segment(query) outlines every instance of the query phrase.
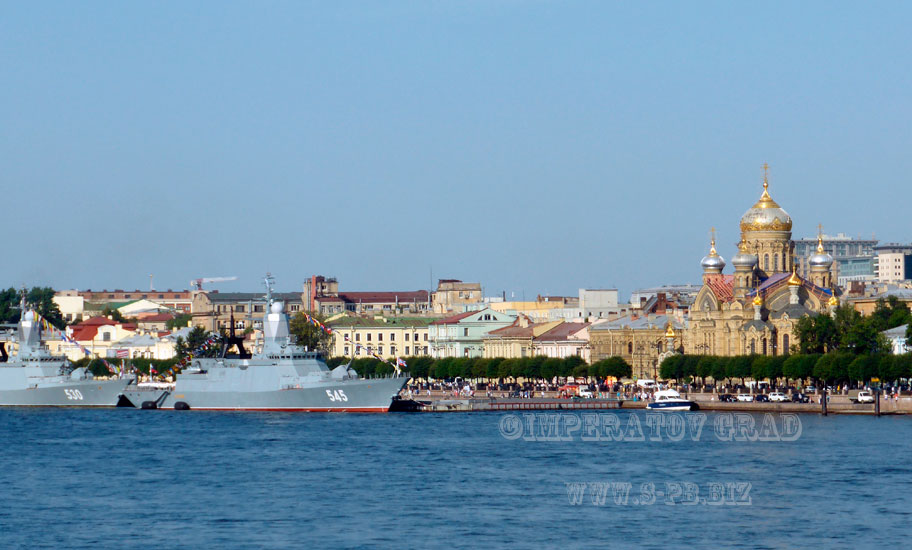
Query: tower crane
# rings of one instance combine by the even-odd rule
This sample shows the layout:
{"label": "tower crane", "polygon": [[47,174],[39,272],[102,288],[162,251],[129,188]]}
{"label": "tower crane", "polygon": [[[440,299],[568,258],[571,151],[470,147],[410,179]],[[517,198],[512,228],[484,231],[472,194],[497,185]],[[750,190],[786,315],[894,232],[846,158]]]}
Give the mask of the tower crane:
{"label": "tower crane", "polygon": [[209,283],[231,281],[237,280],[237,276],[233,276],[229,277],[206,277],[194,279],[190,281],[190,285],[197,290],[203,290],[203,283]]}

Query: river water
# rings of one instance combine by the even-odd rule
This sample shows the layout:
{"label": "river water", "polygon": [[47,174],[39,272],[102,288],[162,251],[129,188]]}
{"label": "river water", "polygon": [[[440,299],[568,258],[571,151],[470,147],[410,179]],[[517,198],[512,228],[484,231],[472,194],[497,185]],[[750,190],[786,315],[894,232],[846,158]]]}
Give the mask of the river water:
{"label": "river water", "polygon": [[0,409],[0,548],[593,548],[743,547],[758,548],[866,548],[885,544],[905,546],[912,531],[912,418],[801,415],[795,418],[733,415],[676,413],[680,421],[661,425],[645,411],[620,411],[595,416],[531,417],[501,413],[395,414],[383,415],[177,412],[173,411]]}

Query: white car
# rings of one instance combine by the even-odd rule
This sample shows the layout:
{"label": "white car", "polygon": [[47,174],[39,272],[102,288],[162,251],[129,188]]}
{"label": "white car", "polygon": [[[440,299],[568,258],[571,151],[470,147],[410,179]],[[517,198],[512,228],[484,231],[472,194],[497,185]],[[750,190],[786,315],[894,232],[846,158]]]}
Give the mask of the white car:
{"label": "white car", "polygon": [[874,397],[871,392],[867,391],[860,391],[854,400],[857,403],[872,403],[875,401]]}
{"label": "white car", "polygon": [[749,394],[738,394],[737,397],[737,401],[742,402],[752,402],[755,400],[754,399],[753,395]]}
{"label": "white car", "polygon": [[581,386],[578,391],[578,396],[581,398],[594,398],[595,396],[593,392],[587,387]]}
{"label": "white car", "polygon": [[769,395],[769,402],[788,402],[789,400],[788,396],[782,392],[771,392]]}

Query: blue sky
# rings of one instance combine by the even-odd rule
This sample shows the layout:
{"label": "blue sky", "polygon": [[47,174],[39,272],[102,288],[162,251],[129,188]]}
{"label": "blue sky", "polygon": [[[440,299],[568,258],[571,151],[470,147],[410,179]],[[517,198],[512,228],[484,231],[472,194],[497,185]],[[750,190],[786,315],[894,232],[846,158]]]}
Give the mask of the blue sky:
{"label": "blue sky", "polygon": [[427,289],[432,276],[482,282],[488,294],[575,294],[578,287],[619,287],[624,295],[636,287],[698,281],[711,225],[718,228],[721,255],[732,256],[740,216],[761,194],[762,162],[770,162],[771,195],[794,217],[796,238],[813,235],[819,222],[828,231],[910,242],[906,195],[912,164],[912,42],[908,38],[912,8],[901,3],[797,2],[751,3],[435,1],[419,2],[73,2],[5,3],[0,21],[0,158],[6,232],[0,285],[46,284],[61,288],[146,288],[151,272],[158,288],[183,288],[196,276],[237,275],[240,281],[218,285],[223,291],[255,289],[263,272],[272,271],[282,289],[297,289],[310,274],[337,276],[344,290]]}

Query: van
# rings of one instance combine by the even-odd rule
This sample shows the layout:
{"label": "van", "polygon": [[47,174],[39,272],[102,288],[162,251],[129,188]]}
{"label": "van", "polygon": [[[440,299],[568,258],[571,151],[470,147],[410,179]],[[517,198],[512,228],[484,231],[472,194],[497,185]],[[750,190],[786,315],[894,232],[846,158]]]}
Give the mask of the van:
{"label": "van", "polygon": [[656,381],[649,379],[640,379],[642,380],[637,380],[636,385],[642,388],[647,389],[654,389],[656,386]]}

